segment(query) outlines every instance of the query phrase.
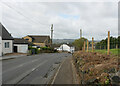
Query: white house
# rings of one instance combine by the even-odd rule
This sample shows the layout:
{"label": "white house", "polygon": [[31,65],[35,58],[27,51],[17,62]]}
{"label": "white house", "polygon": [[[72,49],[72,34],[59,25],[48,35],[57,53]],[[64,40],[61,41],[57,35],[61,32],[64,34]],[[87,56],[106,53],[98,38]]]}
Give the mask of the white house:
{"label": "white house", "polygon": [[17,53],[27,53],[28,52],[28,48],[29,42],[21,38],[14,38],[14,52]]}
{"label": "white house", "polygon": [[74,47],[71,47],[66,44],[62,44],[57,50],[59,51],[63,51],[72,52],[70,53],[74,52],[75,48],[74,50]]}
{"label": "white house", "polygon": [[[0,31],[2,31],[1,35],[0,33],[1,39],[0,38],[1,42],[0,40],[1,44],[0,42],[0,48],[2,48],[0,51],[0,53],[4,54],[11,53],[13,52],[13,37],[11,35],[1,23],[0,24]],[[0,54],[0,55],[1,55],[2,54]]]}

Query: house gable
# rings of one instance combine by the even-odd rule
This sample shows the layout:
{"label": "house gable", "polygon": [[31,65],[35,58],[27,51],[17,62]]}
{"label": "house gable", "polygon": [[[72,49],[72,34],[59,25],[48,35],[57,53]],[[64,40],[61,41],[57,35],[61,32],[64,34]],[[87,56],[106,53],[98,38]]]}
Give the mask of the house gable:
{"label": "house gable", "polygon": [[11,53],[13,52],[13,37],[11,35],[1,23],[0,24],[0,32],[1,30],[0,35],[2,40],[1,43],[2,47],[1,45],[2,49],[2,54]]}
{"label": "house gable", "polygon": [[13,37],[11,35],[1,23],[0,24],[0,31],[2,31],[2,33],[0,33],[0,36],[2,36],[2,40],[13,40]]}
{"label": "house gable", "polygon": [[45,43],[46,40],[48,40],[49,36],[45,36],[33,35],[29,35],[30,38],[31,36],[33,43]]}
{"label": "house gable", "polygon": [[50,37],[48,36],[43,36],[33,35],[29,35],[22,38],[29,41],[29,42],[38,43],[47,43],[45,42],[50,43]]}
{"label": "house gable", "polygon": [[32,38],[28,36],[26,36],[24,37],[22,38],[28,41],[31,42],[32,42]]}
{"label": "house gable", "polygon": [[30,42],[31,42],[36,45],[41,47],[50,46],[50,37],[48,36],[34,35],[27,35],[29,36],[23,37],[24,39],[29,41]]}

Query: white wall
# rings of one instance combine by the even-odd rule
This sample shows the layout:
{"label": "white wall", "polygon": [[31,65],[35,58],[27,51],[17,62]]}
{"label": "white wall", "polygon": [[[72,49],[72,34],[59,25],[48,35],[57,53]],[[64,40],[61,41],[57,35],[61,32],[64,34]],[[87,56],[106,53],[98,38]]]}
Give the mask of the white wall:
{"label": "white wall", "polygon": [[75,51],[75,47],[69,47],[68,45],[64,44],[62,45],[56,50],[60,51],[64,50],[62,51],[67,51],[73,53]]}
{"label": "white wall", "polygon": [[0,56],[2,56],[2,39],[0,35]]}
{"label": "white wall", "polygon": [[75,47],[70,47],[70,51],[72,54],[75,50]]}
{"label": "white wall", "polygon": [[[2,50],[3,54],[9,53],[13,53],[13,40],[2,40]],[[9,48],[5,48],[5,42],[9,42]]]}
{"label": "white wall", "polygon": [[14,46],[17,46],[17,52],[20,53],[27,53],[28,51],[28,44],[14,44]]}
{"label": "white wall", "polygon": [[65,44],[61,45],[59,49],[56,50],[60,51],[64,50],[62,51],[68,51],[69,52],[70,51],[70,47],[68,45]]}

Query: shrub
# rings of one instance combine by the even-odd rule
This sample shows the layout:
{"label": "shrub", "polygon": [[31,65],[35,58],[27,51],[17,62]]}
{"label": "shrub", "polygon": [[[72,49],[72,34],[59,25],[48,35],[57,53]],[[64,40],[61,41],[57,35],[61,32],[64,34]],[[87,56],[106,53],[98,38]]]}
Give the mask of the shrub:
{"label": "shrub", "polygon": [[35,48],[31,46],[29,46],[28,49],[30,52],[28,53],[33,54],[38,54],[39,52],[37,51],[41,51],[37,49],[39,48]]}
{"label": "shrub", "polygon": [[41,47],[41,50],[51,50],[51,48],[47,47]]}

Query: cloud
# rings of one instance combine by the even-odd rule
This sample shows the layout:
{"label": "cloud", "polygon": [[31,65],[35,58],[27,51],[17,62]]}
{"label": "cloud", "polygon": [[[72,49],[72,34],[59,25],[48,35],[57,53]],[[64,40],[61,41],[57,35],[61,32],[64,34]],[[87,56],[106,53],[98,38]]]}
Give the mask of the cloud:
{"label": "cloud", "polygon": [[50,35],[50,28],[51,24],[54,24],[54,38],[59,38],[74,39],[79,38],[79,30],[82,29],[83,31],[83,36],[89,39],[91,39],[93,35],[97,41],[98,40],[106,37],[107,35],[107,31],[110,30],[112,36],[117,36],[118,34],[118,12],[118,8],[117,2],[72,2],[27,2],[5,2],[2,6],[4,10],[2,13],[3,17],[2,18],[2,22],[13,35],[15,37],[22,37],[29,34],[44,35]]}

